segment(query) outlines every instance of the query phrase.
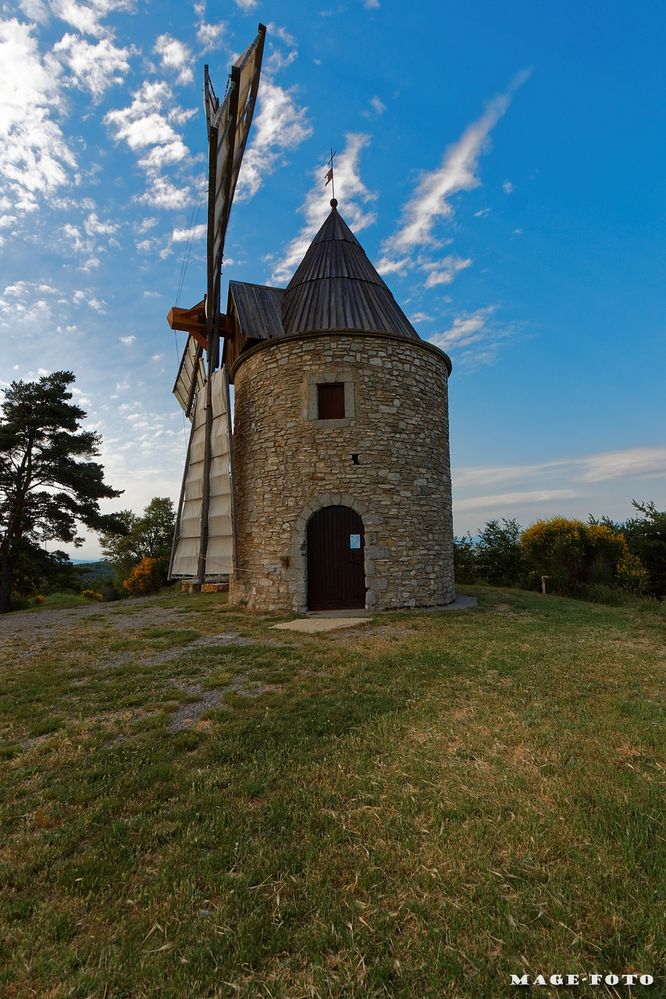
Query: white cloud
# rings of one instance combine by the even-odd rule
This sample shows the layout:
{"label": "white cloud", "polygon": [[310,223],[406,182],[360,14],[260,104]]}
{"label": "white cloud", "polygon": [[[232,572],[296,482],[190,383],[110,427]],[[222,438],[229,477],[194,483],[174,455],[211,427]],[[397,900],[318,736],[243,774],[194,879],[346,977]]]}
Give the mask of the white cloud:
{"label": "white cloud", "polygon": [[363,0],[365,9],[380,9],[380,4],[379,0]]}
{"label": "white cloud", "polygon": [[58,74],[49,70],[40,56],[32,26],[12,20],[0,21],[0,177],[4,178],[5,191],[11,195],[14,210],[31,211],[37,207],[38,199],[71,182],[76,159],[54,117],[64,111]]}
{"label": "white cloud", "polygon": [[114,132],[115,141],[125,141],[132,151],[140,150],[148,146],[167,144],[180,139],[169,121],[169,113],[164,110],[173,97],[171,89],[165,81],[144,81],[140,89],[134,93],[132,103],[127,107],[110,111],[105,116],[104,121]]}
{"label": "white cloud", "polygon": [[202,239],[206,236],[207,228],[206,224],[200,224],[190,228],[174,228],[172,232],[171,239],[172,243],[193,241]]}
{"label": "white cloud", "polygon": [[478,120],[469,125],[458,140],[445,151],[440,167],[422,174],[412,195],[403,208],[399,227],[382,245],[384,273],[389,271],[391,261],[409,259],[409,255],[426,246],[438,246],[442,244],[434,237],[433,231],[438,221],[452,217],[451,197],[459,192],[472,190],[480,185],[477,169],[480,155],[489,148],[489,137],[492,129],[506,111],[515,92],[527,78],[528,72],[523,72],[514,79],[507,90],[493,99]]}
{"label": "white cloud", "polygon": [[30,20],[42,25],[47,24],[50,16],[49,10],[44,0],[20,0],[19,6],[22,11]]}
{"label": "white cloud", "polygon": [[252,137],[244,156],[238,183],[237,196],[238,200],[246,200],[254,196],[261,186],[264,179],[276,169],[286,150],[294,149],[312,135],[313,130],[307,116],[307,107],[297,106],[294,89],[286,90],[265,77],[260,88],[257,115],[252,127]]}
{"label": "white cloud", "polygon": [[382,115],[386,111],[386,107],[385,105],[378,96],[373,96],[370,101],[370,104],[374,112],[378,115]]}
{"label": "white cloud", "polygon": [[[376,221],[376,212],[367,209],[367,205],[376,199],[376,194],[368,189],[362,180],[359,171],[360,152],[370,143],[370,137],[362,133],[347,133],[345,150],[335,159],[335,186],[341,212],[354,232],[358,232]],[[286,282],[301,261],[311,242],[314,235],[325,219],[329,211],[330,188],[324,188],[325,165],[320,163],[313,171],[313,184],[300,210],[305,216],[306,223],[298,234],[287,246],[280,261],[274,268],[272,280],[278,283]]]}
{"label": "white cloud", "polygon": [[132,335],[126,335],[128,336],[123,336],[119,338],[122,343],[126,345],[132,345],[137,340],[136,336]]}
{"label": "white cloud", "polygon": [[150,179],[150,185],[144,194],[138,197],[138,201],[157,209],[176,210],[185,208],[191,203],[192,189],[188,186],[176,186],[166,178],[158,176]]}
{"label": "white cloud", "polygon": [[180,138],[173,138],[173,140],[162,145],[155,145],[146,155],[141,157],[138,162],[139,166],[150,173],[156,173],[164,166],[182,161],[189,155],[189,151]]}
{"label": "white cloud", "polygon": [[197,39],[203,54],[210,52],[219,47],[223,36],[226,32],[227,26],[225,22],[208,23],[202,20],[197,24]]}
{"label": "white cloud", "polygon": [[193,78],[193,73],[191,68],[192,56],[188,46],[169,35],[163,34],[158,37],[155,43],[153,51],[159,56],[162,66],[167,69],[173,69],[176,73],[176,81],[180,84],[186,84],[191,82]]}
{"label": "white cloud", "polygon": [[162,297],[160,292],[155,291],[151,291],[147,290],[143,292],[143,297],[147,299],[156,299]]}
{"label": "white cloud", "polygon": [[252,11],[257,4],[257,0],[234,0],[237,7],[246,12]]}
{"label": "white cloud", "polygon": [[84,227],[86,231],[90,236],[99,235],[111,235],[119,230],[118,224],[107,222],[101,222],[94,211],[89,214],[84,223]]}
{"label": "white cloud", "polygon": [[[53,47],[53,58],[70,71],[71,75],[68,82],[80,89],[88,90],[98,100],[110,86],[121,84],[130,68],[129,58],[135,51],[130,48],[122,48],[115,46],[109,38],[104,38],[95,43],[91,43],[77,35],[65,34]],[[53,64],[49,58],[49,66]]]}
{"label": "white cloud", "polygon": [[503,190],[508,196],[516,189],[510,180],[505,180],[502,185]]}
{"label": "white cloud", "polygon": [[457,273],[471,266],[472,262],[471,258],[461,258],[449,255],[439,261],[422,264],[423,268],[429,272],[424,286],[428,288],[444,284],[444,285],[452,283]]}
{"label": "white cloud", "polygon": [[29,288],[28,281],[20,280],[13,284],[5,287],[3,294],[10,297],[21,298],[25,297]]}
{"label": "white cloud", "polygon": [[101,20],[107,15],[113,12],[132,12],[134,8],[134,0],[88,0],[88,4],[81,4],[73,0],[50,0],[50,5],[56,17],[68,23],[78,31],[82,33],[100,37],[108,32]]}

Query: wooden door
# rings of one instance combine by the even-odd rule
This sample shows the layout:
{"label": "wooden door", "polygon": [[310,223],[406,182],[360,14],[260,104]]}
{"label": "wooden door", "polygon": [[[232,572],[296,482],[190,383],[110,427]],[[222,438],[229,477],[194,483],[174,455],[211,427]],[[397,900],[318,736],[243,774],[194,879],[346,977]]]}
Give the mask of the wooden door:
{"label": "wooden door", "polygon": [[364,531],[362,519],[354,510],[343,506],[328,506],[316,512],[308,522],[307,532],[308,586],[308,610],[352,609],[365,607]]}

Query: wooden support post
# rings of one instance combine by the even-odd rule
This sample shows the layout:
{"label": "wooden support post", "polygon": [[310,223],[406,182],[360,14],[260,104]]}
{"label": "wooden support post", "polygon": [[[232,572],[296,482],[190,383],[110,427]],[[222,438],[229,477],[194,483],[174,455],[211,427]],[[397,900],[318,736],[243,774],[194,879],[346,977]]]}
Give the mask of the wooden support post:
{"label": "wooden support post", "polygon": [[201,534],[196,582],[201,584],[205,582],[206,574],[206,565],[209,531],[210,487],[210,477],[212,442],[212,376],[216,368],[217,356],[217,333],[213,325],[209,334],[208,345],[205,422],[204,461],[204,471],[202,488]]}

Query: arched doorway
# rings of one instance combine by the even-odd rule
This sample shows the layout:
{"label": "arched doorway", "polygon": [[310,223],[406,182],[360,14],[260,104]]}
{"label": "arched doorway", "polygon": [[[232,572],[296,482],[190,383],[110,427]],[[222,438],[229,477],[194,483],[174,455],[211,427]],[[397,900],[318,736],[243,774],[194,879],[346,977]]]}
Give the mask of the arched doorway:
{"label": "arched doorway", "polygon": [[364,529],[362,519],[353,509],[343,506],[329,506],[316,511],[307,524],[307,554],[308,610],[354,609],[365,607]]}

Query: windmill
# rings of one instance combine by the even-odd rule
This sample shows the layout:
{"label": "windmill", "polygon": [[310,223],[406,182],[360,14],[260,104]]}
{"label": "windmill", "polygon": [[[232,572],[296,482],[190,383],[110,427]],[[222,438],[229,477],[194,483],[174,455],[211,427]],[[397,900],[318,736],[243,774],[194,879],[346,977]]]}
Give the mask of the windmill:
{"label": "windmill", "polygon": [[264,24],[259,24],[257,36],[232,66],[224,99],[221,103],[215,95],[207,65],[204,69],[204,99],[209,149],[207,240],[207,288],[205,298],[190,309],[172,308],[167,317],[170,328],[189,333],[173,389],[174,394],[191,423],[191,427],[179,502],[169,570],[170,578],[188,579],[197,584],[228,577],[237,570],[238,562],[235,551],[234,506],[229,379],[220,350],[220,341],[227,334],[226,319],[220,308],[221,276],[225,238],[236,186],[256,104],[266,31]]}

